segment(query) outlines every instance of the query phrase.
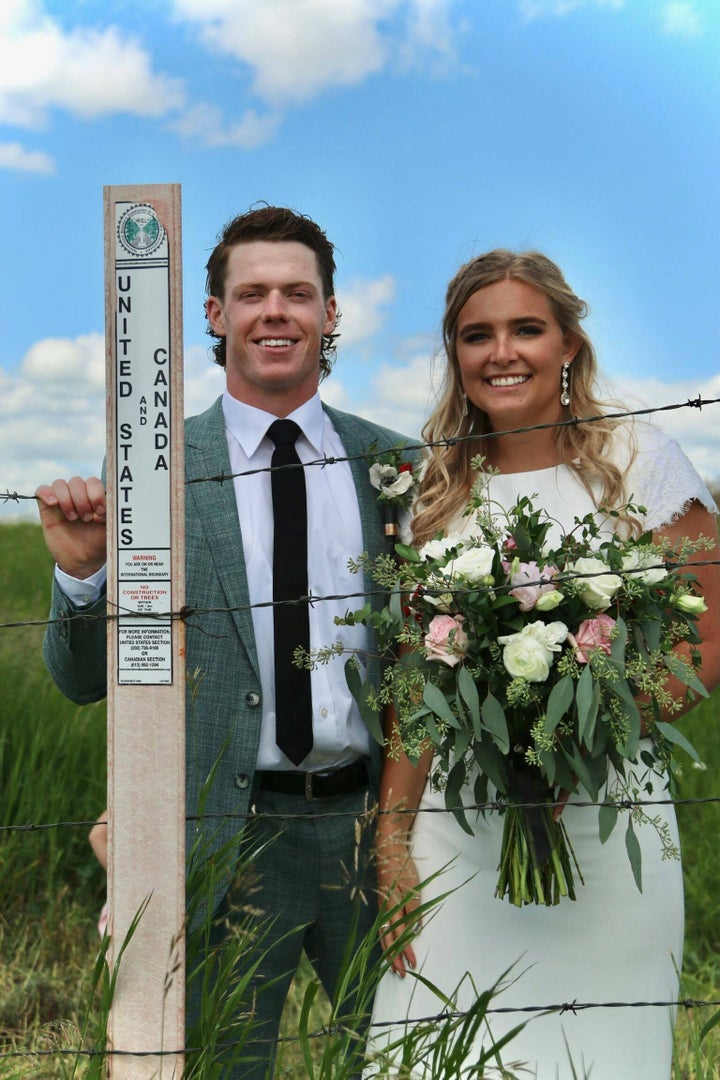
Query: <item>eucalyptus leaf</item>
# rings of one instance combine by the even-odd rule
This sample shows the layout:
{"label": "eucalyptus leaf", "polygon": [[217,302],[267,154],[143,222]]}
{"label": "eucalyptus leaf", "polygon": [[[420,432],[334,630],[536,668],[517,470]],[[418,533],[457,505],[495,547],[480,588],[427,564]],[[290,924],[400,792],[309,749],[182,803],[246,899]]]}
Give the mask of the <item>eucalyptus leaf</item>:
{"label": "eucalyptus leaf", "polygon": [[696,750],[689,741],[674,725],[664,722],[657,722],[656,727],[667,740],[683,749],[693,760],[699,764],[701,760]]}
{"label": "eucalyptus leaf", "polygon": [[618,816],[618,810],[617,806],[611,805],[604,805],[599,808],[598,822],[599,820],[599,835],[601,843],[605,843],[612,833],[617,822]]}
{"label": "eucalyptus leaf", "polygon": [[655,606],[648,611],[648,617],[641,625],[644,638],[646,643],[647,649],[651,652],[659,649],[661,636],[662,623],[661,614],[658,608]]}
{"label": "eucalyptus leaf", "polygon": [[600,698],[600,687],[594,678],[589,663],[584,669],[577,684],[575,695],[578,713],[578,733],[580,741],[587,746],[591,745]]}
{"label": "eucalyptus leaf", "polygon": [[493,744],[477,741],[474,744],[474,751],[476,759],[481,770],[498,791],[503,792],[507,790],[507,778],[504,757]]}
{"label": "eucalyptus leaf", "polygon": [[396,588],[390,594],[388,602],[388,609],[394,623],[401,626],[403,622],[402,597],[400,590]]}
{"label": "eucalyptus leaf", "polygon": [[474,680],[465,666],[461,665],[458,672],[457,683],[459,695],[467,707],[476,737],[480,737],[480,707],[478,691]]}
{"label": "eucalyptus leaf", "polygon": [[664,655],[665,662],[669,671],[678,679],[703,697],[708,697],[709,693],[698,676],[696,672],[679,658],[672,653]]}
{"label": "eucalyptus leaf", "polygon": [[507,754],[510,748],[510,737],[504,711],[500,703],[489,691],[482,705],[481,712],[483,725],[490,735],[498,748],[502,753]]}
{"label": "eucalyptus leaf", "polygon": [[382,746],[385,742],[385,737],[379,713],[370,705],[369,696],[373,692],[373,688],[369,680],[363,682],[357,662],[352,657],[346,661],[344,668],[346,680],[349,689],[358,706],[361,715],[372,737]]}
{"label": "eucalyptus leaf", "polygon": [[546,733],[552,733],[571,706],[574,698],[574,682],[571,676],[566,675],[555,684],[551,691],[547,702],[544,728]]}
{"label": "eucalyptus leaf", "polygon": [[640,845],[637,836],[634,831],[631,817],[628,817],[628,824],[625,836],[625,844],[631,867],[638,890],[642,893],[642,857]]}
{"label": "eucalyptus leaf", "polygon": [[573,747],[572,753],[565,749],[564,753],[567,760],[571,766],[578,779],[586,789],[594,801],[598,799],[599,789],[595,777],[593,776],[580,752],[578,747]]}
{"label": "eucalyptus leaf", "polygon": [[627,627],[623,619],[619,617],[616,621],[613,639],[611,643],[611,657],[624,668],[625,658],[625,653],[628,634]]}
{"label": "eucalyptus leaf", "polygon": [[629,724],[629,731],[625,744],[619,747],[620,752],[624,757],[634,759],[636,754],[641,733],[642,721],[632,692],[625,679],[621,677],[617,682],[606,682],[607,688],[622,701],[625,714]]}
{"label": "eucalyptus leaf", "polygon": [[458,760],[449,772],[445,789],[445,807],[452,812],[458,822],[465,832],[472,836],[473,832],[467,821],[463,807],[461,794],[466,778],[466,768],[464,762]]}
{"label": "eucalyptus leaf", "polygon": [[471,730],[468,726],[464,726],[456,732],[453,747],[454,754],[457,759],[462,758],[468,749],[473,734]]}
{"label": "eucalyptus leaf", "polygon": [[428,681],[425,685],[423,692],[423,700],[433,713],[452,727],[456,728],[460,727],[459,722],[453,712],[443,692],[433,683]]}

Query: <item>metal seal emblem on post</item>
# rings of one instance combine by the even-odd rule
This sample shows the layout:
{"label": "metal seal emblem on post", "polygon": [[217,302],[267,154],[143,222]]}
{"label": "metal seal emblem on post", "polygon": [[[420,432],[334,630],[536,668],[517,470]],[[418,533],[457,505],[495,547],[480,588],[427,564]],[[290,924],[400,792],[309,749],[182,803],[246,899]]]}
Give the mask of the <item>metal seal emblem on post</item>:
{"label": "metal seal emblem on post", "polygon": [[165,236],[165,229],[158,219],[153,207],[148,204],[136,204],[127,209],[120,219],[118,226],[118,238],[123,248],[130,254],[136,257],[146,257],[152,255],[161,245]]}

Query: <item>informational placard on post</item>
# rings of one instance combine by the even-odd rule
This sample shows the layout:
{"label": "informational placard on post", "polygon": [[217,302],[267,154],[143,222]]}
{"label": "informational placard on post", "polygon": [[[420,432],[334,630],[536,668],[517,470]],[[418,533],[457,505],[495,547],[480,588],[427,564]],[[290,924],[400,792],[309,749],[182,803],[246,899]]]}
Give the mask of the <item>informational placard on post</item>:
{"label": "informational placard on post", "polygon": [[167,684],[172,682],[172,644],[170,534],[171,465],[170,444],[171,407],[170,372],[171,340],[170,315],[170,257],[168,233],[152,204],[119,200],[114,203],[116,308],[115,315],[115,364],[117,484],[114,495],[118,528],[117,567],[118,597],[118,622],[117,681],[122,684]]}
{"label": "informational placard on post", "polygon": [[181,227],[179,185],[145,185],[136,187],[106,187],[104,194],[107,390],[108,588],[108,668],[109,964],[120,964],[108,1025],[109,1075],[115,1080],[147,1080],[158,1076],[179,1078],[184,1070],[185,926],[185,627],[178,615],[184,604],[184,482]]}

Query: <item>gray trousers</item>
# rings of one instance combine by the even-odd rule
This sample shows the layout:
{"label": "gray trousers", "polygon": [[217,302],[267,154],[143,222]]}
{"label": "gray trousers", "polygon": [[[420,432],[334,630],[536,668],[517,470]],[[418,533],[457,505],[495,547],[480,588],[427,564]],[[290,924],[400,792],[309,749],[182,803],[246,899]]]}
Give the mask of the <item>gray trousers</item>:
{"label": "gray trousers", "polygon": [[[368,792],[361,790],[341,796],[308,802],[301,796],[259,791],[254,801],[256,813],[243,832],[242,870],[224,902],[208,942],[209,949],[219,957],[223,949],[236,948],[236,977],[243,990],[237,999],[237,1030],[225,1050],[220,1044],[208,1075],[223,1080],[263,1080],[272,1077],[280,1022],[289,987],[304,949],[332,1003],[337,1003],[346,1017],[358,1011],[357,987],[343,977],[349,955],[356,955],[363,938],[372,942],[371,963],[377,965],[381,954],[372,934],[377,918],[377,901],[372,846],[374,832],[364,819]],[[353,1017],[352,1025],[364,1036],[372,1001],[366,1000],[363,1018]],[[188,1021],[199,1014],[198,986],[189,993]],[[186,1073],[192,1076],[192,1051],[188,1053]]]}

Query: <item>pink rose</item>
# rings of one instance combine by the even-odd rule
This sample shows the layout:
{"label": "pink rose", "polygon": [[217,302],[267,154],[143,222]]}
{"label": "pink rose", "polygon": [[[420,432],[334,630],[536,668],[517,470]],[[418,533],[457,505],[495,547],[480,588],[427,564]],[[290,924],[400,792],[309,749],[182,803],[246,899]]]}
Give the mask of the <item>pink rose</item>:
{"label": "pink rose", "polygon": [[589,653],[593,650],[599,650],[610,656],[613,633],[616,624],[614,619],[604,614],[600,614],[594,618],[583,621],[580,625],[575,635],[568,634],[568,640],[575,649],[575,658],[578,663],[587,663],[589,659]]}
{"label": "pink rose", "polygon": [[452,667],[456,666],[467,652],[469,640],[462,626],[464,616],[436,615],[431,621],[424,639],[426,659],[440,661]]}
{"label": "pink rose", "polygon": [[[535,607],[540,596],[555,590],[556,586],[546,580],[555,576],[559,572],[555,566],[547,566],[541,571],[534,560],[527,563],[518,562],[513,564],[510,582],[513,587],[509,592],[519,603],[520,611],[530,611]],[[548,583],[539,584],[541,577]]]}

